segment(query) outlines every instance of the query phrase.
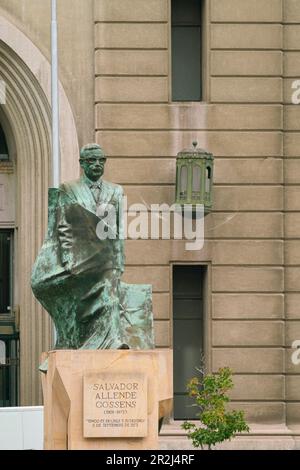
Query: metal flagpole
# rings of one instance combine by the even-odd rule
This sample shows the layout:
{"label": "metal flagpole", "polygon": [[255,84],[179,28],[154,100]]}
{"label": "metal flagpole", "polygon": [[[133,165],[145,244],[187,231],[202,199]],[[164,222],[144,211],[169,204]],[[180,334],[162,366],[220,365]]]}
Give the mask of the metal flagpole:
{"label": "metal flagpole", "polygon": [[56,0],[51,0],[51,11],[52,15],[51,28],[51,74],[52,84],[51,82],[52,92],[52,188],[58,188],[60,183],[60,158],[59,135],[59,105],[58,82],[58,59],[57,36],[57,4]]}
{"label": "metal flagpole", "polygon": [[[51,89],[52,111],[52,188],[58,188],[60,183],[60,157],[59,134],[59,105],[58,82],[58,49],[57,45],[58,41],[57,36],[57,5],[56,0],[51,0],[51,76]],[[53,323],[53,343],[55,347],[57,339],[57,331]]]}

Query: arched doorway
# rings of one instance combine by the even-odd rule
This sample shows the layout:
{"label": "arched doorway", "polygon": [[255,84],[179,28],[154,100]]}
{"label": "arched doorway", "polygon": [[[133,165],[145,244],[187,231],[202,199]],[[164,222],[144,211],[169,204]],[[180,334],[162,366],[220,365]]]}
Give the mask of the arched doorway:
{"label": "arched doorway", "polygon": [[20,360],[18,316],[18,312],[16,308],[17,302],[15,301],[17,294],[16,290],[17,282],[15,264],[15,243],[17,239],[16,212],[16,181],[15,164],[16,150],[11,127],[1,107],[0,110],[0,406],[4,407],[11,406],[17,406],[19,403],[19,364]]}
{"label": "arched doorway", "polygon": [[[14,164],[16,208],[15,219],[15,292],[13,308],[19,321],[20,337],[20,404],[25,405],[41,404],[41,391],[38,374],[38,367],[41,352],[51,347],[52,328],[49,319],[32,295],[30,284],[31,269],[46,232],[47,222],[47,191],[50,183],[51,151],[50,66],[37,47],[22,33],[4,18],[0,17],[0,79],[5,82],[6,92],[5,104],[0,105],[0,122],[7,123],[7,140],[13,142],[15,155]],[[78,154],[78,144],[73,115],[62,86],[60,88],[61,114],[63,118],[61,122],[62,179],[76,178],[79,170],[73,164],[73,156]]]}

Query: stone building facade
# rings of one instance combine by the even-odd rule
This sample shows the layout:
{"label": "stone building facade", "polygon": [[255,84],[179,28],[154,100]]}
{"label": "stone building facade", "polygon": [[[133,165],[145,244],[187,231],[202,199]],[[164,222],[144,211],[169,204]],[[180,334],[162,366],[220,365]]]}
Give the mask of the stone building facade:
{"label": "stone building facade", "polygon": [[[172,100],[171,33],[171,0],[63,0],[58,2],[60,80],[62,179],[67,180],[79,176],[78,148],[86,142],[96,140],[109,155],[105,178],[123,185],[129,203],[161,204],[174,202],[176,154],[194,141],[215,155],[214,194],[213,212],[205,217],[205,244],[201,251],[186,251],[184,240],[127,240],[125,281],[153,284],[156,345],[165,348],[177,347],[174,343],[174,266],[200,266],[203,350],[209,369],[215,371],[221,366],[230,366],[234,372],[233,406],[245,410],[254,430],[251,438],[293,447],[300,439],[300,365],[295,364],[293,343],[300,338],[300,107],[292,103],[296,80],[300,78],[300,6],[298,0],[202,0],[202,101],[182,102]],[[29,284],[31,268],[46,229],[47,188],[50,183],[50,45],[50,3],[37,0],[2,0],[0,4],[0,78],[6,82],[8,102],[0,107],[0,122],[5,133],[11,159],[0,163],[0,183],[6,196],[1,202],[0,229],[13,229],[15,238],[14,306],[20,329],[20,404],[29,405],[40,403],[41,395],[36,369],[41,351],[51,346],[51,326],[32,296]],[[169,438],[168,445],[180,448],[182,440],[178,422],[172,421],[163,431]]]}

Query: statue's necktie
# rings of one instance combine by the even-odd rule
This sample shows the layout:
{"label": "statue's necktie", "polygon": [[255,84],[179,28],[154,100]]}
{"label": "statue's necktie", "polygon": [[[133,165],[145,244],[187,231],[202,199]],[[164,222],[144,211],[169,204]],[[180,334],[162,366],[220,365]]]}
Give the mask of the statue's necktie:
{"label": "statue's necktie", "polygon": [[95,183],[93,183],[90,187],[93,194],[95,200],[97,204],[100,202],[101,183],[99,182]]}

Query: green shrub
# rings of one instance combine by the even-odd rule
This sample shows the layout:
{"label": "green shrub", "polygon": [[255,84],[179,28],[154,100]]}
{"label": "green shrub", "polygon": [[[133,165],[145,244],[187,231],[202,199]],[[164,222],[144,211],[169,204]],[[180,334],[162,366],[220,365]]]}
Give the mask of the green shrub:
{"label": "green shrub", "polygon": [[227,368],[220,368],[216,374],[204,374],[201,380],[196,377],[192,378],[187,386],[189,396],[195,400],[194,406],[198,407],[200,412],[195,414],[200,420],[201,424],[198,428],[195,424],[187,421],[182,424],[183,429],[187,430],[187,437],[192,440],[193,447],[200,447],[203,449],[205,445],[210,449],[218,443],[232,439],[237,433],[244,432],[249,432],[249,428],[245,421],[244,415],[244,411],[226,411],[225,405],[230,401],[227,392],[233,388],[232,371]]}

